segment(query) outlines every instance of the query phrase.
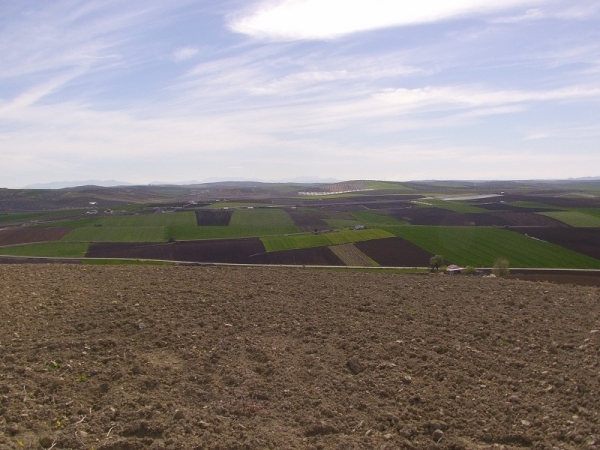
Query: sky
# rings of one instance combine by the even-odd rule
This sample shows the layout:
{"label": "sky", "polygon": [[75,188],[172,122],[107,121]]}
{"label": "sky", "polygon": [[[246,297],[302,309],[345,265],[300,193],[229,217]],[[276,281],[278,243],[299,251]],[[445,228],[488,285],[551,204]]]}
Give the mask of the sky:
{"label": "sky", "polygon": [[600,176],[600,3],[596,0],[418,0],[85,0],[0,0],[0,187],[16,188],[36,183],[79,180],[117,180],[132,183],[201,181],[214,178],[280,181],[306,177],[391,180],[460,179],[470,180],[562,178]]}

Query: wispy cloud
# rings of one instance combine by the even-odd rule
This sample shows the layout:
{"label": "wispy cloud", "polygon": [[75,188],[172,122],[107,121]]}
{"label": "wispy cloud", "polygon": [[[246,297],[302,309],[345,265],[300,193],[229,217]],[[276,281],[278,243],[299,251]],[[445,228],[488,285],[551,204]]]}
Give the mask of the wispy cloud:
{"label": "wispy cloud", "polygon": [[233,18],[229,25],[233,31],[257,37],[278,40],[321,39],[330,39],[352,33],[396,26],[402,26],[436,22],[448,19],[495,12],[528,5],[542,3],[542,0],[505,0],[501,2],[491,2],[487,0],[423,0],[416,2],[397,2],[386,0],[355,0],[350,2],[346,0],[285,0],[275,3],[271,2],[261,3],[252,11],[241,17]]}
{"label": "wispy cloud", "polygon": [[186,47],[180,48],[176,50],[175,51],[173,55],[175,61],[179,62],[191,59],[198,54],[199,50],[197,48],[188,46]]}

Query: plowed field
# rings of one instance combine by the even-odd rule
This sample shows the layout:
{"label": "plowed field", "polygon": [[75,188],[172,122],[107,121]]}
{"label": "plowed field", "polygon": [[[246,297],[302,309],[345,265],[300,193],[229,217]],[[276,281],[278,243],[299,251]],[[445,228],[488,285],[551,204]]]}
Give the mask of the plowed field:
{"label": "plowed field", "polygon": [[251,264],[266,263],[264,246],[259,238],[250,238],[246,239],[230,239],[198,241],[187,241],[171,243],[146,243],[142,244],[134,243],[95,243],[90,245],[86,257],[97,258],[127,258],[173,260],[178,261],[228,263]]}
{"label": "plowed field", "polygon": [[125,450],[152,449],[444,449],[595,448],[600,438],[600,289],[507,280],[437,275],[414,276],[300,269],[187,267],[113,267],[4,265],[0,269],[0,448]]}
{"label": "plowed field", "polygon": [[0,246],[9,245],[29,243],[51,241],[58,241],[72,230],[70,228],[62,227],[43,228],[25,227],[14,228],[0,229]]}
{"label": "plowed field", "polygon": [[420,247],[402,238],[388,238],[355,243],[355,246],[372,259],[382,266],[399,267],[425,267],[429,265],[429,260],[433,255]]}

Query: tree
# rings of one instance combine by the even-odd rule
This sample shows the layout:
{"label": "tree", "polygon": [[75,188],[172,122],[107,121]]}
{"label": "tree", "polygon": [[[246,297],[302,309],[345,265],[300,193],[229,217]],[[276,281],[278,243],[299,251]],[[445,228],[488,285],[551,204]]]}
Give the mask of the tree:
{"label": "tree", "polygon": [[496,276],[505,276],[509,275],[510,272],[509,267],[509,261],[506,259],[500,257],[495,260],[494,265],[492,269],[492,273]]}
{"label": "tree", "polygon": [[444,257],[441,255],[434,255],[434,256],[430,258],[429,264],[433,271],[436,272],[438,271],[440,266],[444,265]]}

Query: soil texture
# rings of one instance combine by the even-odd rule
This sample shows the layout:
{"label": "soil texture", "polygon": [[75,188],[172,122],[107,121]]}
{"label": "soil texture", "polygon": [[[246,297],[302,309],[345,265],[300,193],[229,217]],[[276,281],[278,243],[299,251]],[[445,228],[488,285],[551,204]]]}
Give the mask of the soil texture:
{"label": "soil texture", "polygon": [[597,449],[600,441],[600,289],[593,287],[578,287],[489,278],[365,273],[360,271],[249,267],[198,267],[1,265],[0,276],[0,448],[126,450],[149,449],[349,449]]}

